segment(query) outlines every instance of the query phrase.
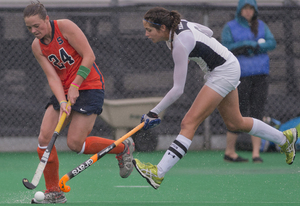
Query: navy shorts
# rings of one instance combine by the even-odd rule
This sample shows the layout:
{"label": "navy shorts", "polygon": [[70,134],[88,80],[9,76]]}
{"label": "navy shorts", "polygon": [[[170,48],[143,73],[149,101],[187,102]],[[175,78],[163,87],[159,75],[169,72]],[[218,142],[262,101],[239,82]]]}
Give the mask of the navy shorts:
{"label": "navy shorts", "polygon": [[[102,110],[104,99],[104,90],[98,89],[93,89],[91,90],[80,90],[79,92],[79,96],[76,101],[76,103],[72,106],[72,110],[76,111],[80,113],[89,115],[94,114],[100,115],[101,114],[103,109]],[[54,95],[50,98],[50,99],[46,106],[46,110],[47,109],[49,105],[53,105],[53,109],[57,110],[61,109],[59,103]]]}

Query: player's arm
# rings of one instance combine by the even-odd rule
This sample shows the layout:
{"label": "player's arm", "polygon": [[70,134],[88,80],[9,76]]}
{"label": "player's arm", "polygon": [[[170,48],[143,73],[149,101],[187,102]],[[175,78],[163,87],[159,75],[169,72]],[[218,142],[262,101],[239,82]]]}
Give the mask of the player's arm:
{"label": "player's arm", "polygon": [[[59,102],[63,101],[67,101],[66,100],[62,83],[58,75],[55,70],[55,69],[47,59],[42,53],[39,43],[39,39],[35,39],[32,44],[32,51],[36,59],[42,68],[47,78],[50,88],[55,96]],[[63,108],[61,112],[63,111],[69,114],[69,112],[64,108]],[[63,106],[65,107],[66,105]]]}
{"label": "player's arm", "polygon": [[172,104],[183,94],[185,85],[188,68],[188,57],[190,52],[191,52],[195,45],[194,37],[192,33],[190,32],[186,32],[180,36],[179,35],[177,39],[174,43],[174,47],[172,53],[172,55],[174,63],[173,82],[173,86],[165,96],[156,107],[151,110],[151,112],[158,114],[162,111],[164,110]]}
{"label": "player's arm", "polygon": [[[87,77],[92,67],[95,60],[95,56],[93,51],[86,37],[82,31],[76,24],[69,20],[65,19],[61,20],[58,20],[58,25],[62,34],[63,34],[64,38],[68,40],[69,44],[77,51],[79,55],[83,58],[77,74],[77,75],[73,81],[74,84],[80,86],[82,83]],[[74,104],[79,95],[78,88],[74,87],[71,86],[68,93],[68,97],[70,100],[72,104]]]}
{"label": "player's arm", "polygon": [[181,41],[177,40],[176,42],[176,46],[174,46],[172,54],[174,63],[175,64],[174,68],[173,79],[173,86],[160,102],[147,114],[143,114],[141,121],[145,122],[144,129],[146,130],[152,128],[156,126],[161,122],[158,116],[159,113],[164,110],[172,104],[183,94],[185,85],[188,67],[188,56],[193,47],[194,42],[193,37],[191,32],[188,37],[183,39],[188,39],[192,41],[188,42],[184,42],[189,45],[183,45]]}

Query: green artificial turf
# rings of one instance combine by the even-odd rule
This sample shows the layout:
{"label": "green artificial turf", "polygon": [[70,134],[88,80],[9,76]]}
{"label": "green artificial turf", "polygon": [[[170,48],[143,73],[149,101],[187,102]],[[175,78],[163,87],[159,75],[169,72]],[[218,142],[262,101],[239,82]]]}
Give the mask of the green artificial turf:
{"label": "green artificial turf", "polygon": [[[185,157],[181,160],[166,174],[165,179],[159,189],[155,190],[134,170],[129,178],[123,179],[119,176],[119,171],[115,155],[108,154],[67,183],[71,188],[70,192],[66,193],[67,201],[66,205],[82,205],[86,206],[101,205],[140,205],[144,206],[153,205],[210,205],[229,205],[300,205],[299,187],[300,159],[296,157],[293,165],[286,165],[284,154],[273,152],[260,154],[265,162],[261,164],[245,163],[228,163],[223,161],[223,151],[189,151]],[[0,171],[1,178],[0,197],[0,205],[14,205],[29,204],[35,192],[45,190],[43,177],[35,190],[27,190],[22,183],[24,176],[31,181],[39,161],[36,153],[0,153],[0,160],[2,167]],[[61,177],[88,159],[91,155],[80,155],[70,152],[59,152],[60,166],[60,173]],[[158,163],[165,152],[142,153],[135,152],[133,156],[144,162]],[[251,152],[238,152],[242,156],[251,159]]]}

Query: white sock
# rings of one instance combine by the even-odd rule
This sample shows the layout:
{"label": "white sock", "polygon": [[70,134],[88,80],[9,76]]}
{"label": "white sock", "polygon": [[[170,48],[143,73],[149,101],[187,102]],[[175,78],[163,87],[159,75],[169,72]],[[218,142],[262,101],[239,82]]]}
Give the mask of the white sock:
{"label": "white sock", "polygon": [[79,154],[83,154],[85,150],[85,147],[86,143],[85,141],[80,152],[76,153]]}
{"label": "white sock", "polygon": [[41,149],[47,149],[47,146],[40,146],[38,143],[38,147]]}
{"label": "white sock", "polygon": [[251,135],[256,136],[269,141],[273,142],[277,144],[282,145],[286,142],[286,138],[284,134],[280,131],[269,125],[257,119],[253,118],[253,126],[250,132],[248,133]]}
{"label": "white sock", "polygon": [[170,146],[157,166],[158,170],[157,174],[159,178],[163,177],[186,153],[192,142],[191,140],[187,138],[182,135],[178,135],[176,139],[174,141]]}

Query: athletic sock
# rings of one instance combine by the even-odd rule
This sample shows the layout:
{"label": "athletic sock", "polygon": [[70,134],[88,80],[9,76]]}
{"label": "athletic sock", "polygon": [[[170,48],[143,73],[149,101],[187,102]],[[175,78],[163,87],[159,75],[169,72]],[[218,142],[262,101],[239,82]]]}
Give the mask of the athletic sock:
{"label": "athletic sock", "polygon": [[192,142],[191,140],[187,138],[182,135],[178,135],[176,139],[173,142],[165,153],[163,157],[157,166],[158,170],[157,174],[159,178],[164,177],[165,174],[186,154]]}
{"label": "athletic sock", "polygon": [[[84,142],[81,152],[78,154],[95,154],[101,151],[102,150],[115,142],[114,140],[99,137],[93,136],[89,136],[91,137],[87,137],[85,143]],[[119,144],[119,145],[110,151],[109,153],[114,154],[118,154],[123,152],[125,148],[125,145],[123,144]]]}
{"label": "athletic sock", "polygon": [[[46,188],[47,189],[54,191],[60,191],[59,184],[59,162],[57,153],[55,145],[53,147],[47,163],[43,173],[44,175],[45,182]],[[40,159],[41,159],[47,147],[42,147],[38,146],[37,151]]]}
{"label": "athletic sock", "polygon": [[273,142],[277,144],[282,145],[286,142],[286,138],[284,134],[280,131],[269,125],[257,119],[253,118],[253,126],[250,132],[248,133],[251,135],[256,136],[269,141]]}

